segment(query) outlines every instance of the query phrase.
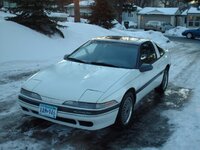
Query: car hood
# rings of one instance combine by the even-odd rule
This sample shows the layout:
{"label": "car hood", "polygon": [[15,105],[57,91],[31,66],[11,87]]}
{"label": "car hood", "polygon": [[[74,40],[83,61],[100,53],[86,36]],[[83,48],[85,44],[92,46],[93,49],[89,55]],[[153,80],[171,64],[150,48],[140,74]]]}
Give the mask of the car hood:
{"label": "car hood", "polygon": [[39,72],[32,77],[24,84],[23,88],[34,92],[39,94],[43,97],[42,99],[50,100],[55,99],[58,103],[62,103],[67,100],[80,101],[94,102],[98,100],[107,90],[127,73],[131,70],[128,69],[118,68],[99,66],[94,65],[77,63],[63,60],[55,65],[46,69],[46,70]]}
{"label": "car hood", "polygon": [[194,32],[197,30],[195,29],[189,29],[191,30],[186,30],[182,33]]}

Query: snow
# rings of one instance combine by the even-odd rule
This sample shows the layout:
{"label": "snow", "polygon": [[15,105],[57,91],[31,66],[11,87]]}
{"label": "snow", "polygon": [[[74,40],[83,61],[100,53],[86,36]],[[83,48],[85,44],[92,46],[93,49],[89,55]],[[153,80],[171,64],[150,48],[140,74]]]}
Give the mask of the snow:
{"label": "snow", "polygon": [[[199,94],[195,94],[192,98],[192,102],[181,111],[169,111],[165,112],[165,115],[170,116],[170,123],[172,124],[176,124],[177,128],[177,130],[172,136],[163,149],[163,150],[174,149],[175,144],[176,145],[176,149],[186,150],[189,149],[198,150],[200,145],[200,137],[199,139],[200,133],[200,128],[199,124],[200,120],[199,113],[200,115],[200,106],[199,102],[200,96]],[[199,93],[199,88],[198,91]]]}
{"label": "snow", "polygon": [[199,9],[196,7],[190,7],[190,8],[185,10],[181,15],[187,16],[185,15],[189,14],[200,14],[200,9]]}
{"label": "snow", "polygon": [[167,8],[153,7],[146,7],[144,8],[137,13],[140,14],[145,14],[143,15],[148,14],[155,14],[170,15],[175,15],[178,10],[178,8]]}
{"label": "snow", "polygon": [[[0,50],[1,54],[0,59],[0,63],[4,62],[13,61],[21,61],[19,60],[28,61],[51,60],[55,59],[60,60],[63,56],[63,55],[71,52],[90,39],[98,36],[115,35],[125,35],[139,37],[149,38],[154,40],[161,45],[166,46],[171,44],[166,43],[168,39],[158,32],[149,31],[149,32],[140,31],[138,32],[126,32],[121,30],[115,29],[111,30],[107,30],[98,26],[80,23],[71,23],[73,22],[59,23],[68,27],[61,29],[65,35],[65,39],[60,38],[58,37],[50,38],[26,27],[10,21],[6,21],[2,20],[0,23],[1,28],[0,29],[0,37],[1,41]],[[8,41],[12,42],[12,44],[8,44]]]}
{"label": "snow", "polygon": [[141,30],[137,31],[139,30],[131,31],[125,31],[117,29],[113,29],[111,30],[117,33],[119,33],[124,36],[130,36],[134,37],[141,38],[149,39],[153,41],[160,46],[166,49],[169,49],[174,46],[174,43],[170,41],[167,37],[163,36],[163,34],[161,32],[151,31],[152,30],[148,31],[139,31]]}
{"label": "snow", "polygon": [[25,149],[23,150],[27,149],[25,150],[31,150],[42,149],[43,145],[43,142],[40,141],[40,142],[34,140],[26,142],[25,140],[14,140],[16,141],[11,141],[1,144],[1,150],[12,149],[20,150]]}
{"label": "snow", "polygon": [[[74,17],[67,17],[67,21],[70,22],[74,22]],[[83,18],[80,18],[81,23],[88,23],[88,20]]]}
{"label": "snow", "polygon": [[176,27],[166,31],[165,34],[165,35],[170,36],[179,37],[183,37],[182,32],[183,32],[188,29],[186,27],[178,26]]}
{"label": "snow", "polygon": [[183,11],[181,15],[183,16],[187,16],[188,10],[187,8],[184,12]]}
{"label": "snow", "polygon": [[50,17],[55,17],[66,18],[70,15],[66,13],[52,12],[51,13],[47,15]]}
{"label": "snow", "polygon": [[[79,2],[80,7],[88,7],[94,4],[94,0],[84,0]],[[74,7],[74,3],[72,3],[67,6],[68,7]]]}
{"label": "snow", "polygon": [[1,11],[0,12],[0,20],[5,18],[6,17],[14,17],[15,15]]}
{"label": "snow", "polygon": [[200,9],[199,9],[195,7],[191,7],[188,11],[188,14],[200,14]]}

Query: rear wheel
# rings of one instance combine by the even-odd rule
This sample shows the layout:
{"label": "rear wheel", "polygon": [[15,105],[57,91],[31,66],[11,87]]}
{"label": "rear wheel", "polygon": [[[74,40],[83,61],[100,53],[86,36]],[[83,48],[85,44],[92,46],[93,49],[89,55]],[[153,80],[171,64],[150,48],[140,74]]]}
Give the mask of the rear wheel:
{"label": "rear wheel", "polygon": [[165,93],[163,92],[167,89],[169,77],[169,68],[167,67],[164,71],[163,78],[161,83],[155,90],[159,93]]}

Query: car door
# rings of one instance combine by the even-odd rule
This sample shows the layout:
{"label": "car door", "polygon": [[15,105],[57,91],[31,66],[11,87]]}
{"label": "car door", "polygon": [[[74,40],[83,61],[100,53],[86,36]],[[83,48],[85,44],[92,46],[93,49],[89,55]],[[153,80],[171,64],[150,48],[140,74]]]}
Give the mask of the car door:
{"label": "car door", "polygon": [[199,37],[200,37],[200,29],[199,27],[196,31],[196,36]]}
{"label": "car door", "polygon": [[160,69],[158,61],[157,61],[160,56],[158,52],[155,49],[154,45],[149,41],[144,43],[143,43],[140,48],[140,52],[139,56],[140,60],[139,65],[140,66],[143,64],[151,64],[153,67],[153,69],[149,71],[143,72],[140,73],[140,77],[139,77],[138,81],[140,81],[139,87],[137,90],[137,100],[139,100],[151,91],[157,86],[158,86],[158,78],[160,75]]}

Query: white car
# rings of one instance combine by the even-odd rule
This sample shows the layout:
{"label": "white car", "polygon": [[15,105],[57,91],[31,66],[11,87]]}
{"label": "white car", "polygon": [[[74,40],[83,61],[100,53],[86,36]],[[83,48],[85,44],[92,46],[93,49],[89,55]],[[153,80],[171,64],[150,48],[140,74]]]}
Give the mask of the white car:
{"label": "white car", "polygon": [[110,36],[92,39],[80,47],[71,54],[65,56],[63,60],[45,70],[38,72],[25,82],[21,89],[19,96],[19,103],[24,113],[33,116],[64,125],[72,127],[90,130],[97,130],[114,124],[118,127],[125,128],[130,126],[133,120],[133,116],[134,108],[138,102],[140,100],[151,91],[154,89],[161,93],[167,88],[170,63],[169,53],[158,46],[153,42],[147,39],[141,39],[132,37]]}

